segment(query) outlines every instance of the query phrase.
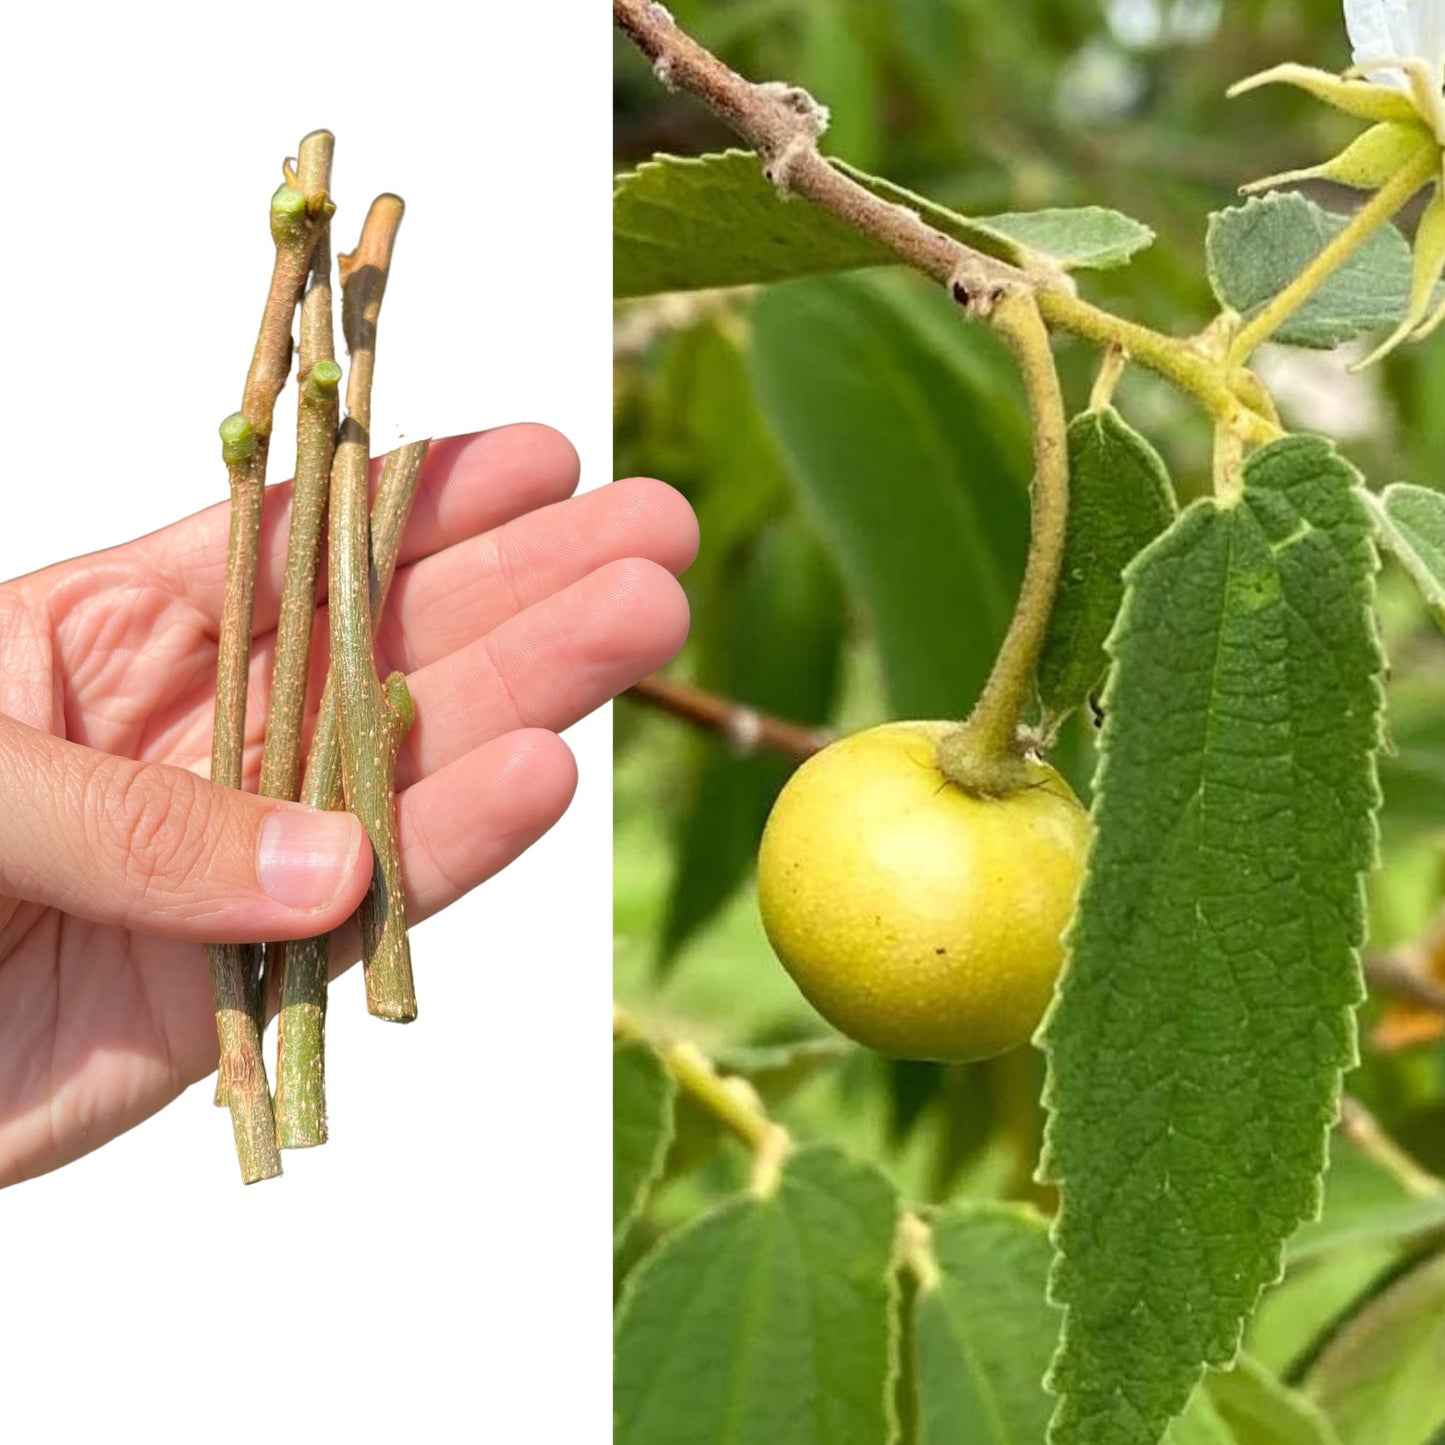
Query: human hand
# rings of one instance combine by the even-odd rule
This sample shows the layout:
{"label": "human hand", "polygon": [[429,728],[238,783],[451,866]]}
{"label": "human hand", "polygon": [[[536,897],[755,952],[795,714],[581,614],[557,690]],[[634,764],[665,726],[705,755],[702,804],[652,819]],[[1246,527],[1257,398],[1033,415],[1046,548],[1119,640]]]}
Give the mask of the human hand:
{"label": "human hand", "polygon": [[[357,822],[208,784],[217,625],[224,580],[228,510],[223,504],[137,541],[0,584],[0,1186],[58,1167],[129,1129],[216,1067],[217,1043],[203,943],[306,937],[334,928],[333,973],[355,961],[359,947],[351,917],[371,877],[370,849]],[[379,669],[405,671],[418,714],[395,769],[409,920],[417,921],[445,907],[518,856],[563,814],[576,784],[572,755],[556,734],[677,653],[687,633],[687,603],[675,579],[696,552],[696,524],[684,499],[661,483],[634,478],[575,498],[577,456],[555,431],[524,424],[432,445],[378,639]],[[289,485],[267,492],[250,680],[246,773],[253,788],[259,765],[288,517]],[[318,617],[310,701],[314,710],[325,657],[325,622]]]}

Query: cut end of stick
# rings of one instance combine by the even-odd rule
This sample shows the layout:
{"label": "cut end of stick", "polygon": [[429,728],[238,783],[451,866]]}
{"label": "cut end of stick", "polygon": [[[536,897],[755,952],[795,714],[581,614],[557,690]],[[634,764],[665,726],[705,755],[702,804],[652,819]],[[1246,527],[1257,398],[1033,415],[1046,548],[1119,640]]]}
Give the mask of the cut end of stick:
{"label": "cut end of stick", "polygon": [[242,464],[255,453],[258,442],[254,429],[243,413],[233,413],[220,424],[218,431],[222,444],[223,461],[229,466]]}
{"label": "cut end of stick", "polygon": [[395,238],[405,211],[405,204],[401,198],[393,194],[387,193],[377,197],[371,204],[355,249],[349,253],[338,255],[337,262],[341,279],[344,285],[353,274],[371,265],[384,273],[388,270]]}

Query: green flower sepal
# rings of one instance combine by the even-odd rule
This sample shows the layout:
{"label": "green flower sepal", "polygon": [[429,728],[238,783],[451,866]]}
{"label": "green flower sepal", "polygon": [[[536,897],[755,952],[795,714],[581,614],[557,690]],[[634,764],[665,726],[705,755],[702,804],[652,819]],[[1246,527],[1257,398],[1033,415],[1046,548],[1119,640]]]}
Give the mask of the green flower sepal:
{"label": "green flower sepal", "polygon": [[1445,300],[1436,303],[1436,293],[1445,272],[1445,100],[1441,86],[1442,0],[1345,0],[1346,20],[1355,50],[1355,66],[1341,76],[1299,64],[1283,64],[1239,82],[1227,92],[1233,97],[1273,83],[1292,85],[1346,115],[1374,123],[1339,154],[1321,164],[1268,177],[1242,188],[1248,193],[1306,180],[1325,180],[1360,190],[1375,191],[1408,171],[1421,173],[1421,185],[1435,188],[1420,221],[1414,243],[1411,292],[1405,317],[1395,331],[1355,369],[1373,364],[1407,340],[1422,340],[1445,322]]}

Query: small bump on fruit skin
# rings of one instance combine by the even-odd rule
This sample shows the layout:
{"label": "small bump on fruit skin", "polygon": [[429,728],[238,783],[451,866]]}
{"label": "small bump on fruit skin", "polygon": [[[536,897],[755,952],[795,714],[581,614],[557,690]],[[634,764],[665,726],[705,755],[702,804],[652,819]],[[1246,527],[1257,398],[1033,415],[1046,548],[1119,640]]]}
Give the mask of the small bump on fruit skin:
{"label": "small bump on fruit skin", "polygon": [[764,927],[778,956],[814,1007],[844,1033],[892,1057],[956,1060],[986,1058],[1027,1042],[1049,1002],[1063,956],[1062,935],[1072,913],[1089,840],[1088,817],[1063,779],[1045,764],[1029,764],[1034,785],[1000,800],[973,796],[948,781],[935,766],[938,741],[958,727],[951,722],[886,723],[835,743],[801,765],[780,794],[764,834],[759,857],[759,899]]}

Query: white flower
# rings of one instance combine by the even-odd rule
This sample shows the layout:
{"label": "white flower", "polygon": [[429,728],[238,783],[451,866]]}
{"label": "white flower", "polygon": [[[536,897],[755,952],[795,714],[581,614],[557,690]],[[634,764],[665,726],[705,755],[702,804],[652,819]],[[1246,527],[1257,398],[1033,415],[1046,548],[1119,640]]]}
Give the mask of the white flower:
{"label": "white flower", "polygon": [[1428,120],[1439,116],[1441,90],[1445,82],[1445,0],[1344,0],[1345,17],[1356,70],[1376,82],[1411,96]]}

